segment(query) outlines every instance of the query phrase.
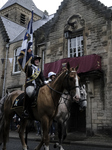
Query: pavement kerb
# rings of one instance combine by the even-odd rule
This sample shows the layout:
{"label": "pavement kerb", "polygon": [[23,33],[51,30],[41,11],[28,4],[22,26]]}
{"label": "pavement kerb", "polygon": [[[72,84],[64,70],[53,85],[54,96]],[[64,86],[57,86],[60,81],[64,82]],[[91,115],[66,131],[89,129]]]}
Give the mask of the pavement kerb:
{"label": "pavement kerb", "polygon": [[74,145],[72,144],[79,145],[83,145],[88,146],[97,147],[108,148],[112,148],[112,144],[111,144],[107,143],[109,144],[105,143],[101,143],[97,142],[99,143],[96,142],[92,142],[88,141],[90,142],[86,141],[71,141],[70,144]]}
{"label": "pavement kerb", "polygon": [[[94,140],[91,141],[86,138],[85,140],[81,140],[81,141],[79,140],[75,141],[71,140],[66,140],[62,143],[64,144],[79,145],[92,146],[96,147],[94,146],[105,148],[112,148],[112,142],[111,141],[109,142],[105,142],[101,140],[98,139],[98,143],[97,141],[97,137],[94,142]],[[34,136],[29,134],[28,139],[28,140],[39,141],[41,140],[41,137]],[[18,133],[14,133],[16,134],[11,134],[13,135],[9,134],[9,138],[19,139],[19,137]],[[52,140],[52,139],[51,137],[50,143],[56,143],[59,141],[56,139]]]}

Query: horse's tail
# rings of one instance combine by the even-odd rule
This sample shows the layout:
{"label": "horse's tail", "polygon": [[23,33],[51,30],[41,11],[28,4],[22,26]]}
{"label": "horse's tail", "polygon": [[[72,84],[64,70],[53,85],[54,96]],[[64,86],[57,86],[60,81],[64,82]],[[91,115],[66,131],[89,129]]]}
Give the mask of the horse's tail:
{"label": "horse's tail", "polygon": [[3,134],[4,120],[4,104],[6,100],[8,97],[8,92],[0,101],[0,144],[2,142],[3,138]]}

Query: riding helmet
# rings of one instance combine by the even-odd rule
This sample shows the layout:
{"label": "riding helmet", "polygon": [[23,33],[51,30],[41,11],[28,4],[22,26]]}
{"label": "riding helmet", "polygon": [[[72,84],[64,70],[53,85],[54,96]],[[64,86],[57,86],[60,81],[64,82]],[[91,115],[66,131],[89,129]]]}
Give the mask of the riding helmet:
{"label": "riding helmet", "polygon": [[31,63],[34,64],[34,61],[38,59],[40,63],[41,56],[40,58],[38,55],[33,55],[35,56],[31,59]]}
{"label": "riding helmet", "polygon": [[48,78],[49,78],[54,75],[55,77],[56,75],[57,74],[53,72],[49,72],[48,74]]}

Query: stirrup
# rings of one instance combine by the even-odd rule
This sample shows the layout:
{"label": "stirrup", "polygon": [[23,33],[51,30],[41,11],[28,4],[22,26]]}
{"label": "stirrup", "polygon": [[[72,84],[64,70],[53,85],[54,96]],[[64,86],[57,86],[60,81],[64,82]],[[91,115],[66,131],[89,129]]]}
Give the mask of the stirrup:
{"label": "stirrup", "polygon": [[26,111],[28,110],[24,110],[23,115],[24,118],[28,118],[29,116],[28,112]]}

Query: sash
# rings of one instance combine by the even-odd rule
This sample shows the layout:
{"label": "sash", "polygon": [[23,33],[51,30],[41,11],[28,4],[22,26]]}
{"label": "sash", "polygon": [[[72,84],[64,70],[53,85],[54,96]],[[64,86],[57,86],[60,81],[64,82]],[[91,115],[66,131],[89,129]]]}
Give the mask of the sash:
{"label": "sash", "polygon": [[33,74],[28,78],[27,79],[27,83],[28,83],[34,80],[39,76],[40,72],[39,67],[37,71],[37,68],[36,71],[33,73],[35,74]]}

